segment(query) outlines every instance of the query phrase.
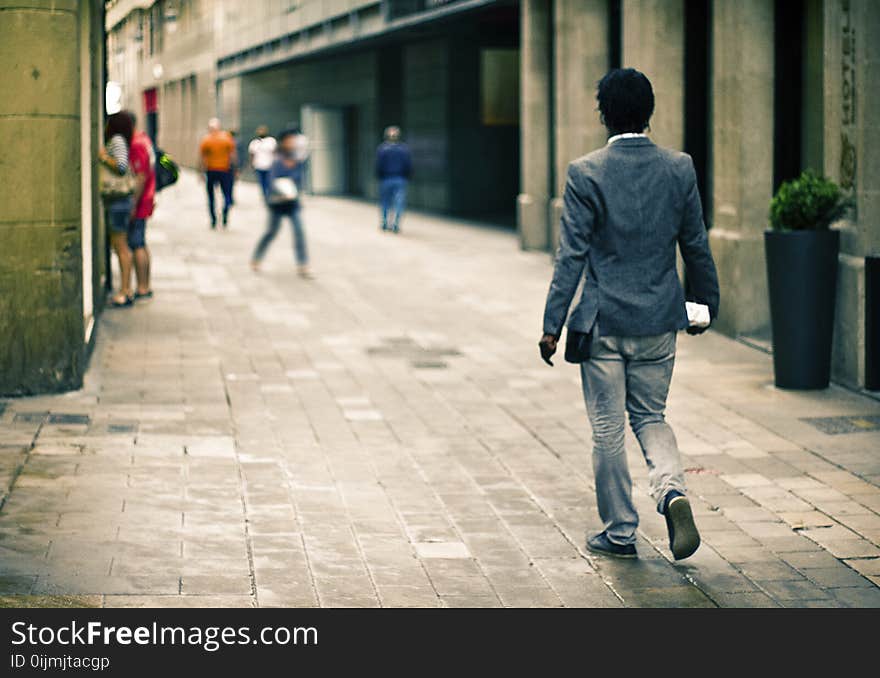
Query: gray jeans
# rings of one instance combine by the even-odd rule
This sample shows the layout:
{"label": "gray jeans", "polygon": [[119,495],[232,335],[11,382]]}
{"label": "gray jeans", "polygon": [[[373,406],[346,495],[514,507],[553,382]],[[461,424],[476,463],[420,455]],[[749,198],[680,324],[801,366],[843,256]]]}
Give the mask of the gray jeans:
{"label": "gray jeans", "polygon": [[282,218],[286,216],[290,218],[293,230],[293,238],[296,263],[304,266],[308,260],[307,246],[300,212],[301,208],[298,204],[293,203],[285,206],[270,206],[268,210],[269,219],[266,231],[259,241],[252,256],[253,261],[261,261],[265,254],[266,249],[276,236],[280,227]]}
{"label": "gray jeans", "polygon": [[593,431],[593,462],[599,514],[611,542],[624,545],[633,543],[638,522],[638,515],[632,500],[632,486],[624,446],[624,415],[628,411],[630,425],[638,440],[648,467],[651,493],[660,512],[664,497],[671,490],[684,491],[684,476],[676,440],[664,414],[675,358],[676,332],[644,337],[593,337],[591,358],[581,365],[582,382],[587,411]]}

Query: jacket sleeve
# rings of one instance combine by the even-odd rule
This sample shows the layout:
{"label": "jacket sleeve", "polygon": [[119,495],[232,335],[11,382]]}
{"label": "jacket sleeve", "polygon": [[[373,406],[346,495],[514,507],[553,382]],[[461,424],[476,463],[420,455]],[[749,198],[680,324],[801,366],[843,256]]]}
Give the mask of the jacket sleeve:
{"label": "jacket sleeve", "polygon": [[588,188],[589,183],[573,165],[569,165],[563,200],[563,210],[561,221],[560,243],[557,251],[554,270],[545,306],[543,322],[543,332],[558,337],[560,336],[574,295],[582,277],[596,216],[595,204]]}
{"label": "jacket sleeve", "polygon": [[412,177],[412,155],[410,150],[407,146],[405,149],[404,162],[404,175],[407,180],[410,180]]}
{"label": "jacket sleeve", "polygon": [[376,178],[381,180],[383,177],[383,151],[381,147],[377,149],[375,163],[375,174]]}
{"label": "jacket sleeve", "polygon": [[712,319],[718,316],[720,299],[719,286],[716,268],[709,246],[694,166],[691,158],[687,155],[687,163],[685,183],[685,206],[678,237],[678,242],[685,265],[689,283],[696,301],[708,305]]}

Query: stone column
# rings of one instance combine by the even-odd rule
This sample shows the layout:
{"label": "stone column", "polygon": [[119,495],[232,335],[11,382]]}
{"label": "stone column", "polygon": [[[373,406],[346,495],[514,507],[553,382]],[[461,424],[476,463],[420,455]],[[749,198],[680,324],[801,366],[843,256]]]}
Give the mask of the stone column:
{"label": "stone column", "polygon": [[547,250],[549,246],[548,204],[552,190],[552,134],[550,129],[552,109],[551,35],[551,2],[547,0],[525,0],[521,3],[520,110],[520,155],[521,159],[520,180],[520,193],[517,200],[517,213],[520,244],[523,249]]}
{"label": "stone column", "polygon": [[[650,79],[655,96],[655,110],[650,123],[649,135],[657,145],[680,150],[684,150],[685,78],[684,64],[685,52],[685,27],[684,0],[623,0],[622,5],[622,65],[642,71]],[[677,256],[679,273],[684,281],[684,266],[679,252]]]}
{"label": "stone column", "polygon": [[857,76],[860,95],[857,100],[857,112],[860,129],[858,142],[863,160],[857,167],[859,220],[864,230],[865,254],[880,256],[880,148],[877,143],[880,138],[880,80],[880,4],[867,0],[858,0],[854,4],[856,8],[858,25],[862,27],[863,38],[857,43],[861,51],[857,51]]}
{"label": "stone column", "polygon": [[601,146],[606,142],[606,132],[599,119],[595,97],[596,85],[608,69],[609,61],[608,33],[609,17],[607,0],[557,0],[554,18],[555,50],[555,196],[551,204],[551,249],[555,250],[558,243],[561,208],[568,163]]}
{"label": "stone column", "polygon": [[82,241],[81,117],[80,34],[81,9],[77,0],[0,0],[0,91],[8,94],[0,97],[0,147],[7,162],[0,164],[0,326],[0,394],[24,394],[78,387],[82,380],[84,347]]}
{"label": "stone column", "polygon": [[768,225],[768,213],[773,184],[774,56],[774,3],[768,0],[715,0],[713,7],[713,38],[714,52],[712,68],[713,103],[712,108],[713,148],[713,226],[710,232],[710,242],[719,272],[721,295],[721,308],[716,328],[732,335],[765,331],[769,324],[769,318],[763,233]]}
{"label": "stone column", "polygon": [[854,202],[854,210],[839,224],[841,239],[832,367],[832,376],[836,380],[859,388],[865,384],[865,256],[880,255],[880,153],[876,141],[880,136],[880,103],[875,93],[880,91],[880,4],[872,0],[826,0],[824,7],[824,173],[840,184]]}
{"label": "stone column", "polygon": [[655,95],[656,104],[650,127],[651,138],[660,145],[681,150],[684,146],[684,0],[624,0],[622,7],[623,38],[622,43],[622,65],[642,71],[650,79]]}

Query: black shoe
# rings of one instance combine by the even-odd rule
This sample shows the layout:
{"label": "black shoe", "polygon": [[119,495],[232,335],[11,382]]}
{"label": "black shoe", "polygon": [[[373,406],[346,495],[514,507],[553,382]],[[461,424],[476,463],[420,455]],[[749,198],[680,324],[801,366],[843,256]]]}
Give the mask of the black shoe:
{"label": "black shoe", "polygon": [[228,212],[224,210],[222,217],[222,223],[225,229],[228,227]]}
{"label": "black shoe", "polygon": [[587,539],[586,546],[591,551],[619,558],[630,559],[637,558],[637,552],[634,544],[622,545],[615,544],[609,540],[607,535],[604,531],[596,535]]}
{"label": "black shoe", "polygon": [[698,548],[700,544],[700,537],[694,521],[690,503],[684,495],[676,491],[671,491],[666,497],[664,514],[666,519],[671,551],[676,561],[691,556]]}
{"label": "black shoe", "polygon": [[124,301],[119,301],[115,299],[111,299],[110,302],[111,307],[116,308],[123,308],[132,306],[134,304],[135,298],[133,295],[131,295],[124,298]]}

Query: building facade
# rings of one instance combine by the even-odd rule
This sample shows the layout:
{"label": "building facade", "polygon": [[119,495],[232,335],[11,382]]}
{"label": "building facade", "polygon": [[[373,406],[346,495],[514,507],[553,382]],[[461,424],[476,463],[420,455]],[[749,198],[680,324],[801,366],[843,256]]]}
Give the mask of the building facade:
{"label": "building facade", "polygon": [[524,0],[521,5],[522,37],[522,172],[517,223],[524,248],[554,249],[558,235],[559,214],[566,164],[573,158],[601,145],[606,137],[595,112],[594,84],[610,66],[633,66],[645,72],[654,84],[657,104],[650,131],[657,143],[689,152],[695,160],[713,253],[717,261],[722,291],[722,311],[715,327],[725,333],[765,343],[770,325],[763,237],[771,198],[778,185],[809,167],[839,182],[855,206],[838,225],[841,235],[832,376],[852,387],[880,387],[868,367],[880,363],[875,327],[880,309],[866,303],[866,261],[880,254],[880,165],[876,162],[880,111],[880,3],[863,0],[594,0]]}
{"label": "building facade", "polygon": [[94,167],[101,140],[103,100],[103,2],[68,0],[0,0],[0,102],[0,221],[0,395],[19,395],[76,388],[81,384],[97,315],[102,305],[105,270],[104,235]]}
{"label": "building facade", "polygon": [[109,75],[123,87],[125,105],[150,118],[160,145],[186,164],[195,164],[198,139],[213,114],[247,140],[257,125],[300,125],[312,139],[311,188],[314,192],[376,198],[372,156],[385,125],[399,124],[414,153],[415,175],[410,194],[413,206],[516,226],[523,249],[555,251],[565,171],[568,162],[606,142],[594,99],[596,81],[612,66],[633,66],[645,72],[654,84],[658,104],[650,129],[657,143],[689,152],[694,158],[723,291],[718,330],[763,343],[770,332],[763,236],[771,197],[780,183],[811,167],[840,183],[853,199],[855,209],[838,225],[842,233],[833,369],[835,380],[858,388],[870,382],[868,365],[880,363],[870,329],[877,310],[866,304],[866,258],[880,254],[880,169],[877,146],[880,120],[880,3],[869,0],[239,0],[114,0],[107,5]]}
{"label": "building facade", "polygon": [[[384,2],[359,0],[309,0],[247,3],[230,0],[147,1],[121,0],[107,4],[109,78],[122,84],[124,106],[145,113],[156,97],[158,144],[186,164],[195,165],[197,144],[209,118],[217,114],[226,128],[238,131],[245,143],[261,123],[275,130],[294,124],[302,127],[312,140],[311,185],[313,192],[377,197],[373,174],[374,153],[385,125],[401,125],[419,163],[410,193],[410,204],[426,209],[503,220],[513,226],[519,177],[518,38],[518,3],[481,0],[429,0]],[[498,169],[493,176],[480,170],[486,162]]]}

